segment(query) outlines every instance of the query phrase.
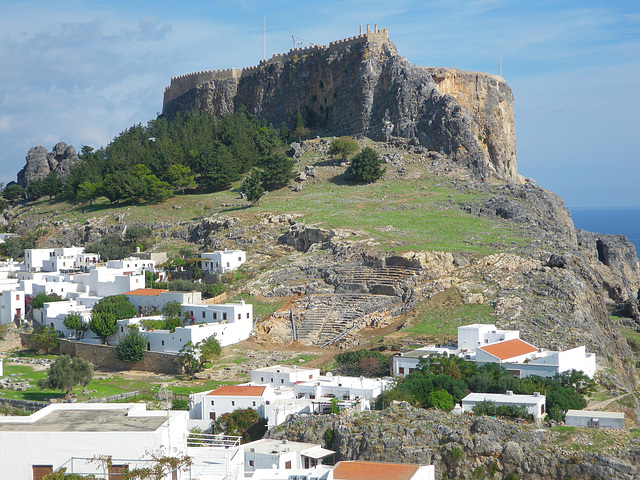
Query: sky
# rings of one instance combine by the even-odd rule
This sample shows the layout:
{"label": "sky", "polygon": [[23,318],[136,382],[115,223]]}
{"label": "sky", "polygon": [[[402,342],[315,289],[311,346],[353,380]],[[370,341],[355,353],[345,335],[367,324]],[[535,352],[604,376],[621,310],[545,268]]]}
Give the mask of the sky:
{"label": "sky", "polygon": [[76,147],[77,152],[85,144],[99,149],[133,124],[145,124],[162,110],[163,91],[172,77],[202,70],[256,65],[266,52],[267,57],[292,49],[292,34],[300,41],[321,44],[356,35],[361,24],[386,28],[399,53],[415,65],[449,67],[495,74],[501,73],[514,93],[518,166],[520,173],[561,196],[569,207],[640,205],[640,1],[629,1],[413,0],[377,1],[349,0],[313,2],[274,0],[218,1],[214,0],[164,1],[1,0],[0,7],[0,181],[14,181],[30,148],[41,144],[50,151],[61,140]]}

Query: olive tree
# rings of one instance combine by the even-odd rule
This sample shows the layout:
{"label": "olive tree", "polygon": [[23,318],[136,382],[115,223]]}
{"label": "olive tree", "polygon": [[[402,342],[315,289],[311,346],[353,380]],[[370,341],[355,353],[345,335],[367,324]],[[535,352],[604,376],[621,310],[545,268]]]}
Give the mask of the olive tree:
{"label": "olive tree", "polygon": [[88,362],[79,358],[72,358],[67,355],[61,355],[51,366],[46,377],[39,380],[38,387],[65,391],[65,399],[69,400],[74,386],[80,385],[85,386],[89,384],[93,377],[93,366]]}

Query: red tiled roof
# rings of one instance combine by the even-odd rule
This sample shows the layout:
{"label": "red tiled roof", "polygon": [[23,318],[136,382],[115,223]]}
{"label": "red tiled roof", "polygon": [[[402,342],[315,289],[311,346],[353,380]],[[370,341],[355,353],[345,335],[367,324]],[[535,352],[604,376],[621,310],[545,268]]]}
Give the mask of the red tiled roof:
{"label": "red tiled roof", "polygon": [[224,385],[206,395],[233,396],[249,396],[260,397],[263,393],[267,386],[246,386]]}
{"label": "red tiled roof", "polygon": [[334,480],[409,480],[420,467],[416,465],[358,461],[341,461],[336,466],[333,472]]}
{"label": "red tiled roof", "polygon": [[169,290],[159,289],[153,289],[139,288],[141,289],[137,289],[127,292],[126,292],[122,295],[134,295],[153,296],[157,296],[162,292],[166,292]]}
{"label": "red tiled roof", "polygon": [[537,352],[537,348],[519,339],[512,339],[485,346],[478,348],[502,360],[504,360],[526,354]]}

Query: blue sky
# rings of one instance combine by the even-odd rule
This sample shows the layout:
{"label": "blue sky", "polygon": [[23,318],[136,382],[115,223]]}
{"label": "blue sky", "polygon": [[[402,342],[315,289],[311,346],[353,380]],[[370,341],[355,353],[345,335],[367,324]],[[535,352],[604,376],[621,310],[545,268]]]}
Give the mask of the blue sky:
{"label": "blue sky", "polygon": [[41,144],[50,150],[60,140],[76,146],[103,146],[127,127],[153,119],[162,108],[163,90],[174,76],[201,70],[255,65],[263,56],[263,24],[266,15],[268,56],[291,49],[291,35],[312,43],[323,44],[357,34],[360,23],[386,27],[400,54],[416,65],[448,67],[499,74],[501,54],[504,77],[514,92],[519,172],[563,197],[568,206],[640,206],[640,3],[636,1],[501,1],[497,0],[381,1],[184,1],[3,1],[0,11],[0,181],[14,181],[29,148]]}

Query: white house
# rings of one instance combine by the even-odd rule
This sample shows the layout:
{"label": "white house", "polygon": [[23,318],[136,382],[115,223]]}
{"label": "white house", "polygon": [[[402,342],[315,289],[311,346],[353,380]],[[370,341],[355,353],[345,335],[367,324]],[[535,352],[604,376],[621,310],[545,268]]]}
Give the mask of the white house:
{"label": "white house", "polygon": [[243,445],[244,453],[245,474],[251,473],[259,469],[277,469],[281,470],[304,469],[310,469],[325,463],[332,463],[335,453],[316,444],[274,439],[261,439]]}
{"label": "white house", "polygon": [[233,270],[237,268],[241,265],[246,262],[246,253],[241,250],[226,250],[203,253],[201,254],[200,265],[202,270],[215,273],[225,273]]}
{"label": "white house", "polygon": [[272,388],[268,385],[225,385],[213,390],[191,394],[190,399],[189,418],[198,419],[205,419],[216,420],[223,414],[232,412],[238,409],[246,409],[250,408],[256,410],[261,418],[265,418],[263,406],[275,398],[275,394]]}
{"label": "white house", "polygon": [[[177,327],[173,333],[167,330],[149,330],[142,325],[143,318],[122,319],[118,321],[118,328],[113,339],[117,341],[128,333],[128,328],[135,328],[148,337],[147,350],[170,353],[177,353],[189,342],[195,344],[214,335],[222,347],[242,341],[250,336],[253,328],[252,305],[242,302],[235,304],[182,304],[182,311],[189,316],[188,325]],[[162,317],[146,317],[157,319]]]}
{"label": "white house", "polygon": [[0,291],[0,324],[7,324],[13,322],[22,318],[25,312],[25,292],[19,289],[8,290]]}
{"label": "white house", "polygon": [[89,297],[85,298],[79,297],[78,298],[59,302],[48,302],[44,303],[42,308],[33,310],[33,319],[41,325],[47,325],[61,332],[66,336],[70,336],[76,333],[72,330],[67,329],[64,325],[64,320],[66,316],[73,313],[79,315],[83,322],[87,324],[90,320],[93,306],[99,299],[95,297]]}
{"label": "white house", "polygon": [[625,414],[622,412],[598,411],[576,410],[568,410],[565,415],[565,424],[569,426],[573,426],[591,428],[606,428],[625,429]]}
{"label": "white house", "polygon": [[[90,474],[116,473],[127,467],[145,466],[153,451],[163,455],[183,455],[187,453],[186,438],[188,432],[186,411],[147,411],[145,404],[97,404],[52,404],[39,411],[28,416],[0,416],[0,462],[3,478],[41,480],[46,474],[62,467],[67,468],[67,473]],[[109,473],[100,463],[89,461],[98,455],[112,456],[113,467]],[[190,478],[184,473],[178,473],[176,478]]]}
{"label": "white house", "polygon": [[489,324],[472,324],[458,327],[458,350],[472,353],[476,348],[501,341],[515,339],[519,339],[519,331],[515,330],[503,330],[497,329],[495,325]]}
{"label": "white house", "polygon": [[536,347],[520,339],[518,331],[499,330],[493,325],[474,324],[458,327],[458,348],[440,347],[423,347],[410,352],[398,354],[392,357],[392,370],[394,375],[399,376],[407,375],[417,368],[420,359],[435,353],[459,356],[482,365],[488,363],[499,363],[507,370],[519,378],[535,375],[550,377],[571,370],[581,371],[591,378],[596,374],[596,354],[586,352],[585,345],[564,351],[547,351]]}
{"label": "white house", "polygon": [[146,271],[155,272],[155,261],[151,259],[142,259],[134,257],[130,257],[119,260],[111,260],[107,261],[107,268],[120,269],[124,272],[131,273],[140,274]]}
{"label": "white house", "polygon": [[322,398],[335,398],[347,400],[354,400],[359,399],[370,400],[379,396],[382,392],[390,383],[391,379],[339,376],[334,376],[329,374],[325,376],[319,376],[315,379],[302,382],[298,382],[294,384],[294,393],[297,398],[319,399]]}
{"label": "white house", "polygon": [[181,304],[198,304],[202,303],[201,292],[194,291],[188,292],[169,291],[162,289],[141,288],[123,293],[129,302],[135,307],[139,314],[148,314],[157,311],[161,311],[164,306],[169,302],[176,301]]}
{"label": "white house", "polygon": [[26,271],[45,271],[49,272],[68,271],[93,266],[99,262],[99,254],[93,253],[84,253],[84,247],[58,247],[60,248],[40,249],[25,249],[25,255],[24,264]]}
{"label": "white house", "polygon": [[316,368],[311,368],[292,366],[277,365],[251,370],[250,375],[250,381],[254,384],[269,384],[273,386],[291,386],[298,382],[303,382],[317,379],[320,375],[320,370]]}
{"label": "white house", "polygon": [[546,397],[536,392],[534,395],[518,395],[508,390],[505,394],[477,393],[471,393],[464,397],[461,404],[463,412],[471,412],[474,406],[484,401],[492,401],[496,406],[515,405],[521,405],[526,407],[528,413],[535,418],[541,418],[546,412]]}
{"label": "white house", "polygon": [[72,275],[70,277],[74,283],[78,283],[81,286],[77,290],[87,292],[88,294],[103,297],[122,294],[145,286],[145,279],[144,274],[130,274],[123,271],[123,269],[115,269],[104,267],[98,267],[89,269],[87,273]]}

